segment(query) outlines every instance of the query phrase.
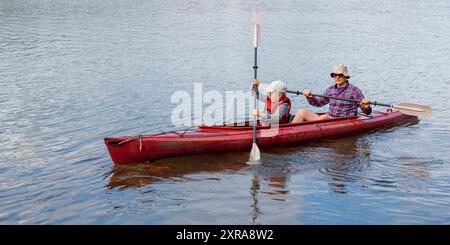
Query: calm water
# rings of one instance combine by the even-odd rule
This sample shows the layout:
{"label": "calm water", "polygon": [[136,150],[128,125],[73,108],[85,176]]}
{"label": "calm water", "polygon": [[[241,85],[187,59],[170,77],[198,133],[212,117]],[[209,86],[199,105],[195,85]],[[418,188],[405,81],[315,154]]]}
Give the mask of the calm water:
{"label": "calm water", "polygon": [[[0,7],[0,224],[450,224],[450,112],[448,100],[450,88],[450,1],[288,1],[260,1],[256,4],[245,1],[89,1],[2,0]],[[172,130],[170,96],[177,90],[193,91],[193,82],[202,82],[204,91],[248,90],[252,75],[253,56],[249,32],[249,21],[255,8],[263,11],[262,40],[259,52],[259,76],[265,82],[281,78],[293,89],[309,88],[320,93],[331,81],[328,75],[334,63],[348,63],[353,83],[360,87],[368,98],[389,103],[411,102],[433,106],[433,119],[349,138],[328,140],[297,146],[263,150],[263,165],[247,166],[248,151],[171,159],[134,167],[114,167],[102,141],[105,136],[131,135]],[[304,98],[294,98],[294,109],[307,106]]]}

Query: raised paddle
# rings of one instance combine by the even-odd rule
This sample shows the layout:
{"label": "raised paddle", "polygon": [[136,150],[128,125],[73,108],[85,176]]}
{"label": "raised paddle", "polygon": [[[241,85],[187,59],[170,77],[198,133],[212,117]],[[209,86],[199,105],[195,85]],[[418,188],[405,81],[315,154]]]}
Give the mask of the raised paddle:
{"label": "raised paddle", "polygon": [[[380,106],[393,108],[398,110],[404,114],[407,115],[416,116],[420,118],[428,118],[432,116],[432,108],[429,106],[410,103],[402,103],[394,105],[395,104],[388,104],[380,103],[376,101],[370,101],[369,104],[376,106]],[[336,97],[324,95],[313,94],[311,93],[312,96],[325,98],[332,99],[347,101],[357,103],[359,104],[362,101],[356,100]],[[289,91],[288,89],[287,93],[290,93],[298,95],[303,95],[303,93],[299,91]]]}
{"label": "raised paddle", "polygon": [[[252,148],[250,154],[249,161],[246,163],[250,165],[260,164],[261,157],[260,156],[260,151],[256,143],[256,131],[257,117],[258,116],[254,115],[253,122],[253,141]],[[252,24],[252,35],[254,50],[254,67],[253,65],[254,73],[254,79],[257,79],[257,50],[259,42],[260,29],[260,25],[255,20]],[[254,83],[253,87],[254,99],[254,109],[256,109],[257,105],[258,85]]]}

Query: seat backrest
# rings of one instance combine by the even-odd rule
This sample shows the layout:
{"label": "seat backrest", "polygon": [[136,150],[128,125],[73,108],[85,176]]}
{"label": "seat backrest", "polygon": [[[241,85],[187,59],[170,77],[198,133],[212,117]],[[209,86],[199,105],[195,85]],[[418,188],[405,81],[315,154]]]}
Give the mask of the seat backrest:
{"label": "seat backrest", "polygon": [[289,117],[288,123],[291,123],[295,116],[296,115],[290,114]]}

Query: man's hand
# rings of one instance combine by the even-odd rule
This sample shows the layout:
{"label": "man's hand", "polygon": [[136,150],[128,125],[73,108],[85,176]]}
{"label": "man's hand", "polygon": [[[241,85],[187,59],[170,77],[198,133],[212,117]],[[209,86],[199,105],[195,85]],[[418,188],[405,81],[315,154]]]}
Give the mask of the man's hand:
{"label": "man's hand", "polygon": [[309,89],[305,89],[303,92],[303,95],[307,97],[313,97],[311,95],[311,91]]}
{"label": "man's hand", "polygon": [[360,103],[363,108],[366,109],[370,106],[370,101],[366,99],[363,99]]}
{"label": "man's hand", "polygon": [[253,85],[259,85],[260,82],[259,79],[254,79],[253,81]]}

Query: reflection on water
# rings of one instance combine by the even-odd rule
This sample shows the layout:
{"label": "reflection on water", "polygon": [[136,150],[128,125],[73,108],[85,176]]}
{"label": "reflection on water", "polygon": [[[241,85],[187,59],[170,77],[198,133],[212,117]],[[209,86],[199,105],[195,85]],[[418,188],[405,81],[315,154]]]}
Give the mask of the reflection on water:
{"label": "reflection on water", "polygon": [[284,195],[289,193],[289,192],[286,185],[287,177],[288,176],[284,176],[276,175],[269,178],[271,179],[268,180],[268,184],[273,190],[269,192],[263,192],[263,193],[271,195],[273,195],[275,196],[271,199],[273,200],[280,201],[284,201],[286,200],[280,197],[276,197],[279,195]]}
{"label": "reflection on water", "polygon": [[182,177],[190,174],[202,172],[211,172],[238,171],[246,166],[244,163],[248,157],[248,153],[240,152],[234,152],[232,153],[226,153],[206,154],[194,156],[181,157],[165,159],[153,162],[149,164],[129,165],[115,165],[110,173],[110,180],[106,187],[112,188],[121,187],[121,188],[136,187],[154,183],[158,181],[167,181],[175,178],[176,177]]}
{"label": "reflection on water", "polygon": [[365,138],[353,137],[349,137],[341,139],[325,142],[324,141],[323,146],[333,150],[327,154],[324,160],[329,163],[327,167],[319,168],[320,172],[324,173],[331,189],[336,192],[346,194],[346,183],[351,182],[355,182],[361,179],[359,173],[370,166],[370,154],[371,152],[370,145]]}
{"label": "reflection on water", "polygon": [[[320,143],[321,147],[325,147],[333,151],[327,153],[323,160],[329,163],[326,167],[319,168],[320,172],[324,173],[331,189],[335,192],[343,194],[347,193],[346,187],[346,183],[363,182],[365,175],[364,171],[371,168],[371,163],[372,159],[371,154],[371,143],[368,139],[361,136],[354,136],[345,138],[330,140],[325,140]],[[415,125],[419,122],[415,117],[409,121],[400,123],[392,126],[374,130],[366,134],[377,133],[387,133],[400,126],[405,127],[409,127]],[[375,184],[386,183],[390,181],[382,178],[381,180],[375,180]],[[367,184],[361,184],[364,188]]]}
{"label": "reflection on water", "polygon": [[[118,165],[114,166],[107,176],[109,180],[107,187],[111,189],[117,188],[123,190],[129,188],[133,188],[145,186],[149,186],[156,183],[161,183],[173,181],[180,181],[191,180],[190,176],[197,174],[203,174],[214,175],[220,173],[227,173],[232,174],[242,171],[249,171],[253,173],[253,177],[249,186],[249,196],[251,212],[251,224],[262,224],[258,221],[258,217],[261,213],[259,199],[261,194],[265,195],[275,202],[283,202],[287,200],[282,196],[290,194],[286,183],[288,180],[288,174],[292,171],[289,163],[285,162],[274,163],[267,160],[260,165],[254,166],[250,166],[246,164],[250,153],[246,151],[232,153],[220,153],[181,157],[166,159],[153,162],[149,164],[129,165]],[[296,151],[292,149],[283,150],[279,149],[277,155],[280,156]],[[154,192],[146,190],[143,194]],[[185,199],[176,198],[177,202]],[[222,180],[220,178],[216,178],[217,182]],[[263,158],[268,155],[263,154]],[[213,178],[206,178],[210,180]]]}
{"label": "reflection on water", "polygon": [[258,206],[258,196],[257,196],[260,189],[260,181],[258,177],[259,176],[254,175],[251,182],[252,183],[250,189],[251,198],[252,202],[250,206],[251,206],[253,210],[252,213],[251,217],[252,221],[253,224],[257,224],[256,222],[258,217],[260,213],[260,210]]}
{"label": "reflection on water", "polygon": [[254,166],[251,171],[253,175],[250,188],[251,206],[252,210],[251,215],[252,224],[264,224],[257,219],[262,213],[259,202],[260,195],[262,194],[266,197],[270,198],[269,200],[274,203],[283,202],[286,200],[284,196],[290,193],[286,184],[286,180],[288,179],[287,172],[285,172],[278,166],[275,171],[273,167],[267,167],[263,165],[261,166]]}

